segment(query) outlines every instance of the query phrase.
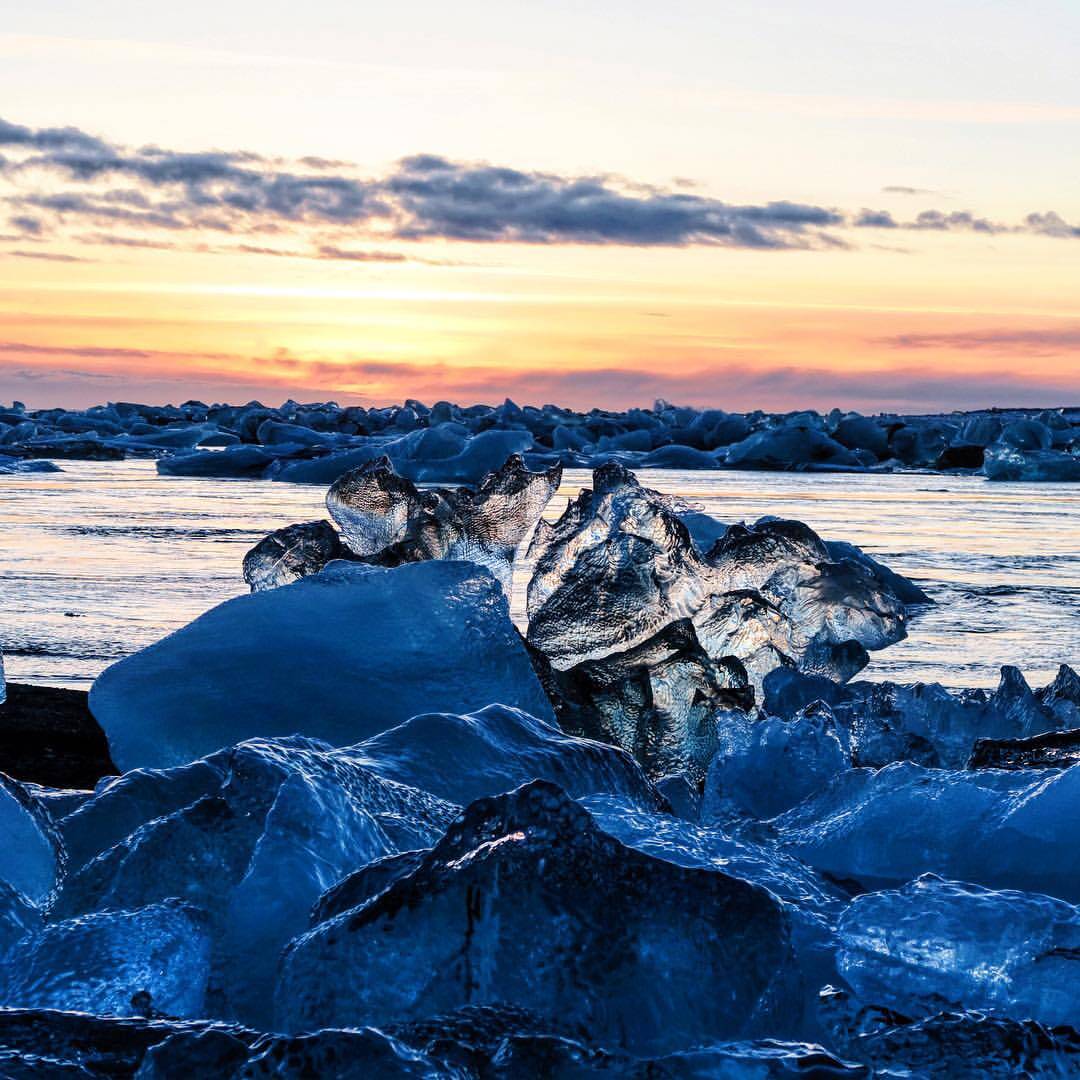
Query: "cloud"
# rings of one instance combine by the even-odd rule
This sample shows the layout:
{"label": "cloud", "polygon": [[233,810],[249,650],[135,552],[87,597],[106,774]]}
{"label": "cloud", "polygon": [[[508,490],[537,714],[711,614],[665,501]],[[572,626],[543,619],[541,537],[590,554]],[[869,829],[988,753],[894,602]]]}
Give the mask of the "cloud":
{"label": "cloud", "polygon": [[[249,238],[278,232],[306,238],[320,257],[356,261],[401,261],[347,242],[447,240],[487,243],[665,246],[707,245],[760,250],[822,249],[848,247],[841,233],[850,228],[997,234],[1023,233],[1061,239],[1080,237],[1080,230],[1052,210],[1031,214],[1015,226],[996,222],[966,210],[925,210],[909,220],[897,220],[889,211],[869,209],[853,212],[791,200],[734,204],[690,190],[651,187],[606,175],[574,176],[483,163],[456,162],[437,155],[419,154],[404,158],[381,175],[361,177],[349,163],[315,157],[288,162],[241,150],[176,151],[154,145],[130,148],[72,128],[33,128],[0,121],[0,145],[10,153],[0,160],[0,177],[11,190],[5,200],[13,216],[64,229],[77,224],[138,234],[151,231],[212,232]],[[250,253],[281,254],[279,250],[253,243]]]}
{"label": "cloud", "polygon": [[938,196],[940,193],[932,189],[927,189],[902,185],[887,185],[882,188],[882,193],[909,196]]}
{"label": "cloud", "polygon": [[318,259],[364,262],[389,263],[407,262],[407,256],[398,252],[385,251],[344,249],[333,245],[321,245],[318,249],[317,255]]}
{"label": "cloud", "polygon": [[80,257],[65,253],[17,249],[1,253],[4,257],[8,257],[65,263],[79,263],[91,261]]}
{"label": "cloud", "polygon": [[904,334],[876,339],[873,343],[904,350],[981,350],[1042,356],[1080,350],[1080,325],[1046,328],[1008,328],[934,334]]}

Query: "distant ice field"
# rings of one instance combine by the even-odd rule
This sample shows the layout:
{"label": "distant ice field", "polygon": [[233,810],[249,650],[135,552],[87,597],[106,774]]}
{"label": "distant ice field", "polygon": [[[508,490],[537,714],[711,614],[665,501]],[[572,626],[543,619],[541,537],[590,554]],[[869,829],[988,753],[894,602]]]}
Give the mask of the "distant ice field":
{"label": "distant ice field", "polygon": [[[862,678],[940,682],[950,686],[993,686],[1001,664],[1016,663],[1034,684],[1049,682],[1059,664],[1080,662],[1080,485],[989,483],[981,478],[905,474],[901,475],[649,471],[640,474],[647,485],[682,497],[727,523],[770,515],[802,519],[827,539],[849,540],[918,582],[938,603],[914,615],[907,640],[876,654]],[[174,630],[224,599],[247,591],[240,571],[243,554],[264,534],[286,524],[325,517],[324,488],[250,480],[196,480],[158,476],[151,460],[63,463],[63,473],[0,476],[0,636],[9,680],[85,688],[105,666]],[[589,483],[588,472],[569,471],[546,516],[559,516],[567,497]],[[521,563],[515,575],[514,616],[522,620],[528,567]]]}

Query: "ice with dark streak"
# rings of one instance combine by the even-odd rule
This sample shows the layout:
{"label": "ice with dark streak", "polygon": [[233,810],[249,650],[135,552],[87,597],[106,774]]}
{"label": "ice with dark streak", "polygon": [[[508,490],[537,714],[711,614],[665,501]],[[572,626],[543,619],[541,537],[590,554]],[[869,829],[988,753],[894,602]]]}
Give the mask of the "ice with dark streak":
{"label": "ice with dark streak", "polygon": [[85,862],[71,867],[51,911],[56,918],[148,906],[179,895],[207,915],[207,933],[212,944],[212,1015],[258,1024],[268,1022],[276,958],[289,939],[305,929],[311,905],[335,880],[385,854],[432,845],[455,815],[456,807],[427,793],[378,776],[362,755],[296,736],[288,739],[250,741],[178,771],[131,773],[108,786],[59,825]]}
{"label": "ice with dark streak", "polygon": [[1074,1023],[1080,1015],[1080,908],[1045,895],[1007,890],[995,891],[926,874],[898,889],[856,896],[839,920],[837,930],[839,972],[860,998],[911,1015],[926,1015],[947,1008],[990,1009],[1052,1025]]}
{"label": "ice with dark streak", "polygon": [[323,923],[288,947],[278,988],[278,1026],[285,1030],[386,1023],[421,1018],[468,1004],[502,1003],[527,1008],[590,1043],[649,1054],[751,1033],[779,1023],[776,1013],[785,1009],[790,947],[788,920],[780,904],[766,891],[723,873],[684,868],[631,850],[600,830],[588,814],[555,786],[538,780],[506,795],[474,802],[417,867],[362,906]]}

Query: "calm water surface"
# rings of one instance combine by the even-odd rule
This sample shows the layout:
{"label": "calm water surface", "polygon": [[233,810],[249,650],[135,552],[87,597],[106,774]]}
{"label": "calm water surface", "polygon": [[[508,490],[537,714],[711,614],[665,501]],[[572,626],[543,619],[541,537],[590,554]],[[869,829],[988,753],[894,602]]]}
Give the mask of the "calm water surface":
{"label": "calm water surface", "polygon": [[[993,686],[999,665],[1016,662],[1036,685],[1050,680],[1060,662],[1080,663],[1080,486],[990,483],[977,478],[912,475],[822,475],[653,471],[641,474],[648,485],[683,497],[724,521],[752,520],[766,514],[801,518],[827,539],[848,539],[920,583],[938,603],[915,616],[908,640],[875,655],[865,677],[942,682],[954,686]],[[158,477],[151,461],[65,463],[63,473],[0,477],[0,635],[9,679],[85,688],[102,668],[170,632],[222,600],[246,591],[240,568],[244,552],[266,533],[282,525],[325,516],[322,488],[257,481],[201,480]],[[566,497],[590,481],[587,472],[570,472],[548,516],[560,514]],[[515,608],[520,611],[526,566],[516,575]]]}

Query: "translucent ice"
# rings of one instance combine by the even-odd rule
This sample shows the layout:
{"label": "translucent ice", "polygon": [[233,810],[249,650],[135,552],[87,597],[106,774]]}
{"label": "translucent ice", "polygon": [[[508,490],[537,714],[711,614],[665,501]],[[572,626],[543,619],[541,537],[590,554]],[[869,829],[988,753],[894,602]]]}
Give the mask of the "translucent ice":
{"label": "translucent ice", "polygon": [[838,923],[839,972],[860,998],[911,1015],[925,1015],[945,1008],[994,1009],[1019,1019],[1031,1018],[1051,1024],[1074,1023],[1080,1014],[1080,908],[1044,895],[1011,891],[995,891],[925,875],[895,891],[874,892],[854,898]]}
{"label": "translucent ice", "polygon": [[277,995],[279,1023],[288,1030],[418,1019],[467,1004],[503,1003],[528,1009],[603,1045],[650,1053],[709,1039],[740,1036],[764,1018],[767,998],[779,1003],[781,972],[789,952],[787,918],[768,892],[719,872],[682,868],[627,848],[597,828],[588,813],[552,785],[536,781],[510,794],[473,803],[414,871],[359,908],[326,922],[292,944],[285,956]]}
{"label": "translucent ice", "polygon": [[534,526],[561,481],[561,464],[541,473],[529,472],[520,456],[513,455],[496,472],[488,473],[478,487],[416,489],[412,482],[397,475],[386,457],[346,473],[333,483],[327,495],[327,508],[341,529],[348,547],[358,555],[391,565],[428,559],[467,559],[489,568],[509,591],[511,562],[517,547]]}
{"label": "translucent ice", "polygon": [[768,716],[755,721],[746,716],[729,718],[723,726],[720,750],[711,763],[706,781],[702,814],[704,818],[722,814],[725,805],[756,818],[769,818],[788,810],[810,795],[821,790],[849,765],[850,755],[843,732],[827,706],[819,704],[807,708],[789,721]]}
{"label": "translucent ice", "polygon": [[[116,782],[71,816],[81,826],[81,851],[92,851],[121,825],[143,818],[126,836],[69,874],[56,900],[53,913],[62,916],[141,906],[179,895],[206,912],[212,943],[216,1014],[256,1022],[265,1021],[277,955],[288,939],[305,928],[310,907],[324,890],[352,870],[388,853],[431,845],[454,815],[454,808],[430,795],[378,777],[359,755],[304,738],[250,741],[183,770],[139,774],[137,783]],[[166,809],[183,792],[194,800],[170,812]],[[163,789],[156,798],[149,795],[156,783]],[[60,827],[73,833],[70,822]]]}
{"label": "translucent ice", "polygon": [[268,535],[247,553],[243,562],[244,578],[254,592],[275,588],[320,571],[332,560],[349,557],[334,526],[325,520],[291,525]]}
{"label": "translucent ice", "polygon": [[1045,893],[1080,903],[1080,848],[1075,844],[1073,823],[1080,808],[1080,765],[1063,771],[1007,772],[997,770],[949,771],[901,762],[876,771],[861,768],[842,773],[823,791],[772,821],[772,828],[784,850],[838,879],[853,881],[863,888],[893,888],[925,872],[994,888]]}
{"label": "translucent ice", "polygon": [[250,737],[304,733],[340,745],[349,745],[420,713],[435,710],[463,713],[499,701],[550,721],[552,713],[512,623],[501,587],[485,570],[465,562],[432,561],[385,569],[340,562],[290,585],[229,600],[163,640],[105,670],[93,686],[89,705],[106,733],[114,760],[123,769],[179,765]]}
{"label": "translucent ice", "polygon": [[43,900],[57,884],[64,866],[63,848],[48,816],[22,785],[0,773],[0,836],[4,837],[0,851],[0,879],[33,901]]}
{"label": "translucent ice", "polygon": [[647,641],[622,653],[580,663],[566,672],[540,663],[536,664],[564,731],[621,746],[639,760],[650,777],[656,779],[674,772],[683,772],[697,785],[718,746],[717,709],[748,708],[753,700],[744,668],[733,656],[714,661],[699,644],[690,619],[674,621]]}

